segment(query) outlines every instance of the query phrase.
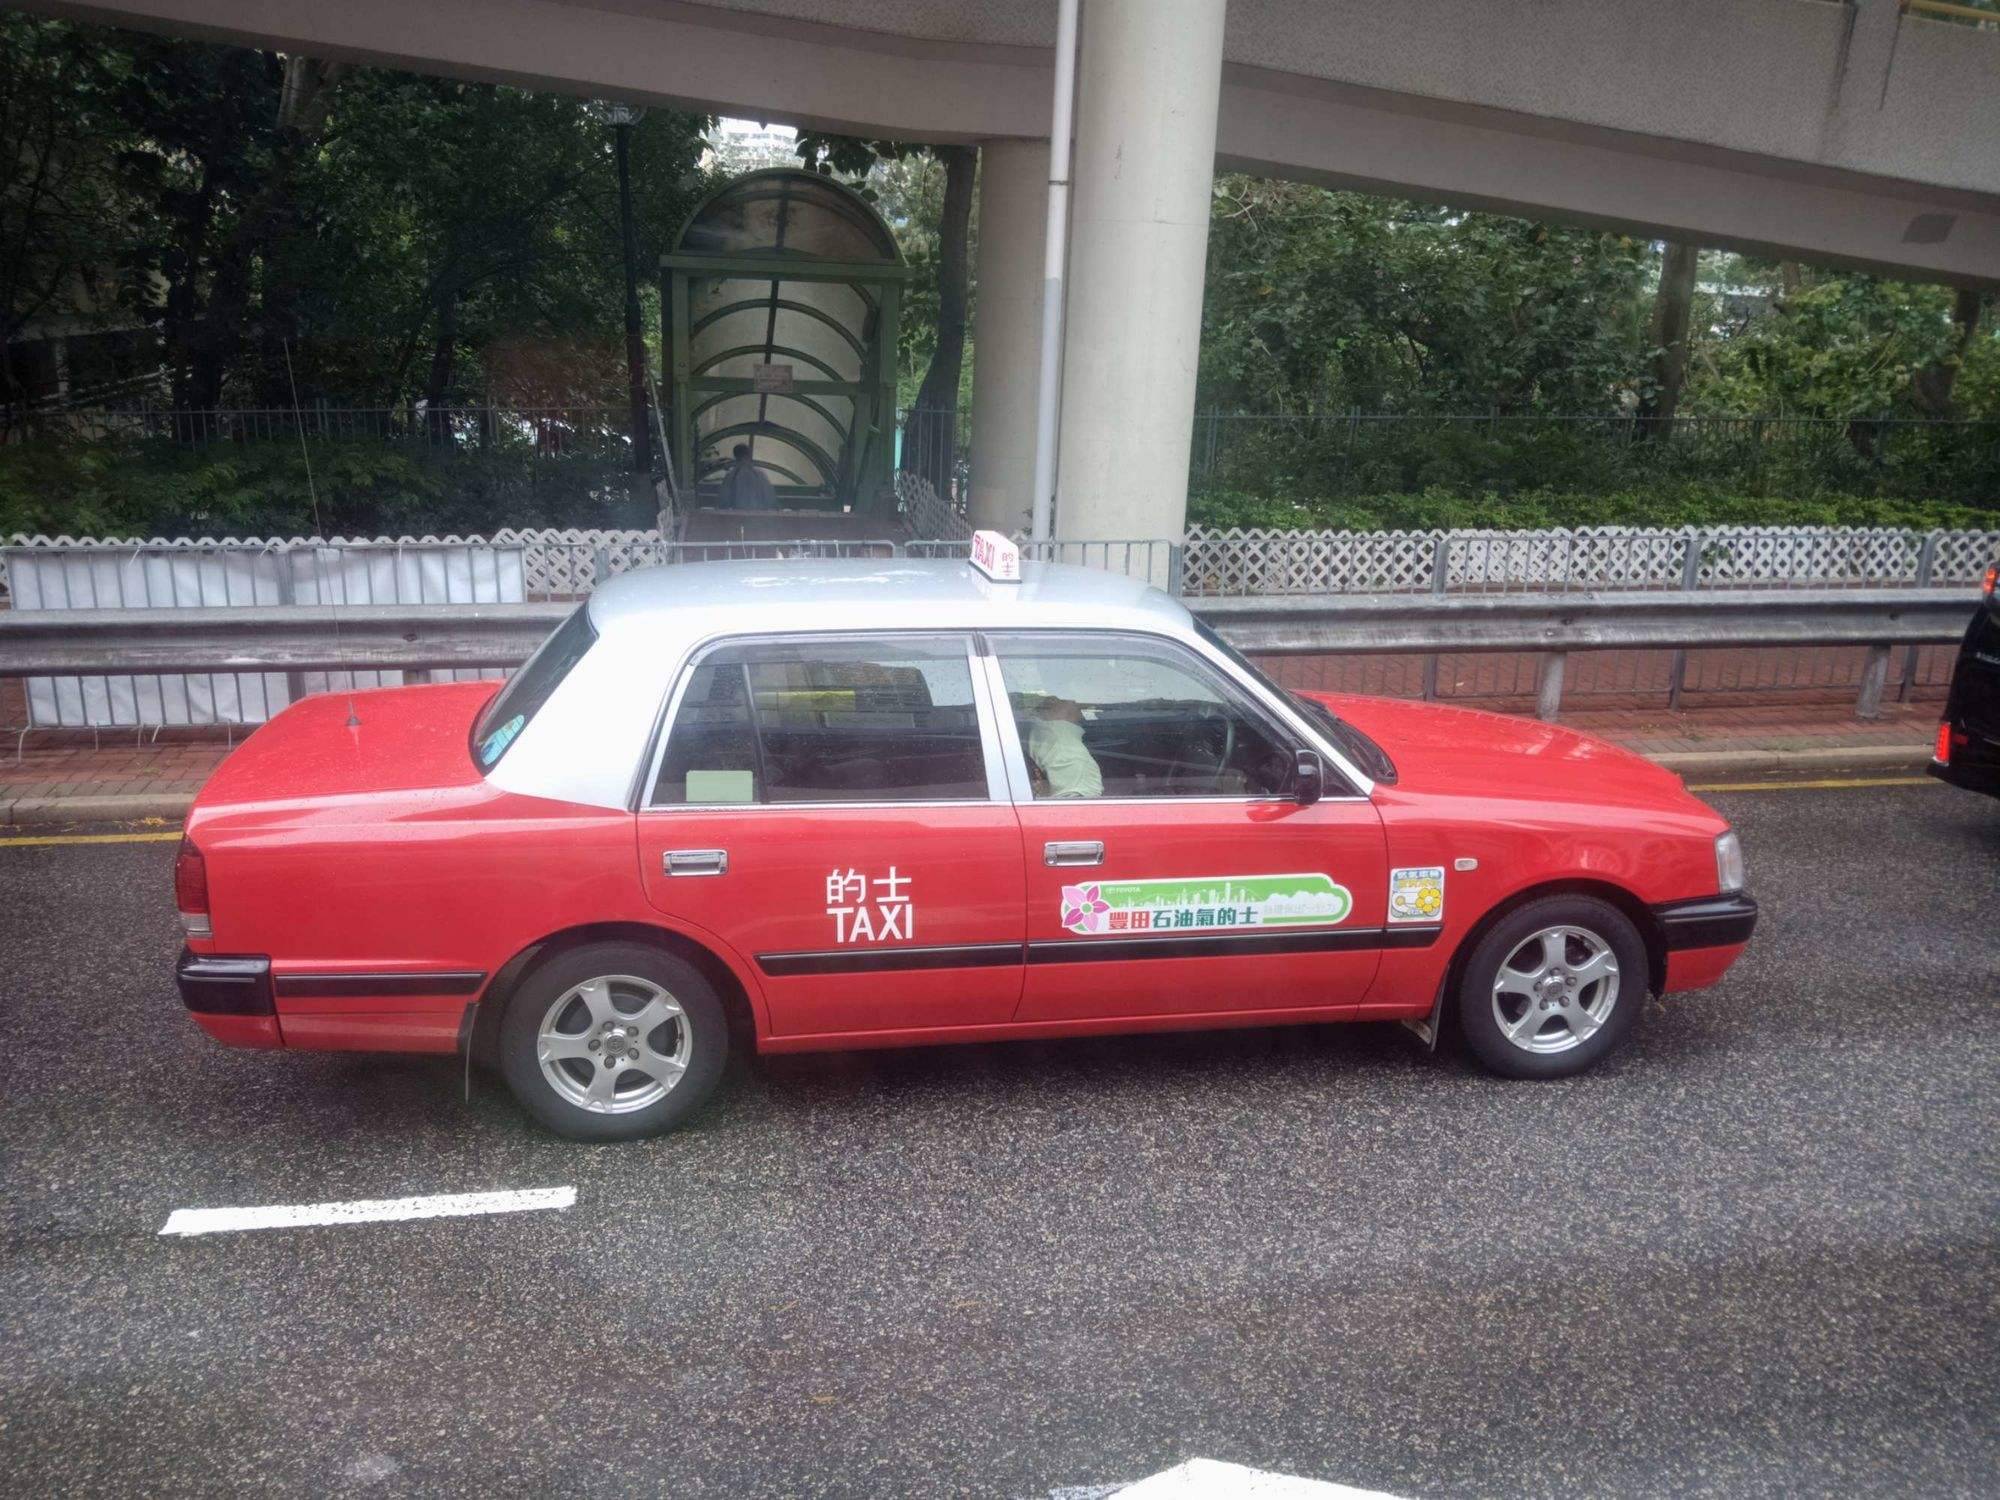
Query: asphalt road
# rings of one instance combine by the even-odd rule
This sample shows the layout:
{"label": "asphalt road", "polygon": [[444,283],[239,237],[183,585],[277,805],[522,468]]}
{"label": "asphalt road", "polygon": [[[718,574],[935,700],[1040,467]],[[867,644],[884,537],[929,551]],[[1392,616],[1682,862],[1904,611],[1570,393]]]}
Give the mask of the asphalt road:
{"label": "asphalt road", "polygon": [[[227,1052],[204,1041],[177,1008],[168,844],[1,849],[0,1484],[9,1494],[276,1491],[1027,1496],[1139,1478],[1194,1454],[1413,1495],[1993,1493],[2000,1467],[2000,806],[1933,787],[1717,796],[1741,828],[1765,925],[1722,987],[1654,1008],[1634,1045],[1593,1076],[1563,1084],[1501,1083],[1388,1027],[1326,1028],[770,1060],[750,1065],[693,1130],[645,1145],[581,1148],[537,1133],[490,1079],[464,1103],[453,1063]],[[172,1209],[572,1185],[578,1201],[564,1212],[160,1239]]]}

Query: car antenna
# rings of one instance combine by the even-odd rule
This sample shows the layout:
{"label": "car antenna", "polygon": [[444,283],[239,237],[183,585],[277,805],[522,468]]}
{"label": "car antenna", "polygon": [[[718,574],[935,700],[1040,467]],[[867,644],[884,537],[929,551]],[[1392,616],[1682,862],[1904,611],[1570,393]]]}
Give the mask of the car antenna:
{"label": "car antenna", "polygon": [[[302,407],[300,403],[289,342],[287,338],[282,341],[291,395],[293,399],[296,429],[309,490],[315,532],[324,540],[325,530],[317,498],[316,486],[308,448],[305,440]],[[351,729],[360,727],[350,673],[348,693],[348,715],[346,726]],[[335,654],[337,658],[340,638],[340,616],[337,607],[333,615],[333,631]],[[324,590],[325,575],[322,571],[322,595]]]}

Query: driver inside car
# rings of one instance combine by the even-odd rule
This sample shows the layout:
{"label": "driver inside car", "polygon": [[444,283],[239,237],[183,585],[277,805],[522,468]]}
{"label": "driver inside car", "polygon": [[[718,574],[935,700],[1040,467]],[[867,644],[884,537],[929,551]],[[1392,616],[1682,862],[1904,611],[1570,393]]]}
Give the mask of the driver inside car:
{"label": "driver inside car", "polygon": [[1025,748],[1036,783],[1036,795],[1049,798],[1094,798],[1103,796],[1103,779],[1097,762],[1085,743],[1081,709],[1075,701],[1051,696],[1036,703],[1026,721],[1027,737]]}

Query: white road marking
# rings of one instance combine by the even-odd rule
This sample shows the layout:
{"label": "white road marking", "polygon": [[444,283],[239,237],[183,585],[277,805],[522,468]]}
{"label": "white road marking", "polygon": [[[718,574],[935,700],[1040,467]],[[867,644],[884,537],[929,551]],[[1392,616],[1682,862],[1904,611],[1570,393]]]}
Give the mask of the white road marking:
{"label": "white road marking", "polygon": [[1112,1500],[1398,1500],[1384,1492],[1358,1489],[1341,1484],[1253,1469],[1246,1466],[1195,1457],[1175,1467],[1111,1492]]}
{"label": "white road marking", "polygon": [[163,1236],[185,1236],[286,1227],[341,1225],[444,1217],[484,1215],[572,1207],[576,1197],[574,1186],[295,1205],[276,1205],[175,1210],[158,1233]]}

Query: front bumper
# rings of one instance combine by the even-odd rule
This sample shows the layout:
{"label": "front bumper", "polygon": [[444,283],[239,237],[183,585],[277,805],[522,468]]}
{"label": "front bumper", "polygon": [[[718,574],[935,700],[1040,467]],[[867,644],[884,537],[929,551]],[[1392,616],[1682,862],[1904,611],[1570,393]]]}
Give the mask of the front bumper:
{"label": "front bumper", "polygon": [[184,948],[176,968],[176,981],[184,1004],[202,1029],[217,1042],[233,1047],[276,1048],[283,1045],[276,1015],[270,960],[262,957],[197,955]]}
{"label": "front bumper", "polygon": [[1756,901],[1741,892],[1656,905],[1652,910],[1664,936],[1664,946],[1670,953],[1682,950],[1737,946],[1747,943],[1755,928],[1759,910]]}

